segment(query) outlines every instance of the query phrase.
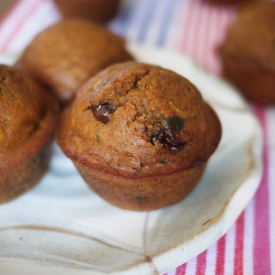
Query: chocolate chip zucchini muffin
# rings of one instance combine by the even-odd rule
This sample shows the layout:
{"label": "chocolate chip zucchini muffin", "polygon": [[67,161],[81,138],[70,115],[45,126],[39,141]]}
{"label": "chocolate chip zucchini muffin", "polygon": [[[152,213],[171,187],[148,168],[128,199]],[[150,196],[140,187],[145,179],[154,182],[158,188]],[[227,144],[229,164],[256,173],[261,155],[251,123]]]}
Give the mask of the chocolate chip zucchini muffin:
{"label": "chocolate chip zucchini muffin", "polygon": [[32,76],[42,84],[55,93],[64,106],[71,101],[79,87],[92,76],[109,65],[114,63],[132,60],[131,55],[125,50],[125,41],[121,38],[112,33],[105,27],[91,22],[79,19],[66,19],[50,26],[38,34],[30,43],[26,48],[16,66],[21,69],[28,71]]}
{"label": "chocolate chip zucchini muffin", "polygon": [[64,111],[57,129],[56,138],[59,145],[63,151],[75,164],[80,173],[91,188],[99,195],[107,201],[121,208],[140,211],[157,209],[178,202],[188,195],[198,182],[209,158],[218,146],[221,136],[221,126],[218,118],[210,106],[204,102],[198,90],[185,78],[173,72],[160,67],[136,62],[126,62],[111,66],[90,79],[79,91],[74,102]]}
{"label": "chocolate chip zucchini muffin", "polygon": [[264,105],[275,104],[275,3],[267,1],[258,1],[245,6],[237,13],[236,17],[228,28],[224,41],[220,48],[219,52],[221,57],[223,74],[227,79],[231,81],[250,102]]}
{"label": "chocolate chip zucchini muffin", "polygon": [[59,105],[56,98],[45,92],[29,77],[9,66],[0,65],[0,148],[0,203],[7,202],[19,196],[35,185],[43,175],[47,168],[50,156],[50,148],[53,138],[53,134],[59,115]]}

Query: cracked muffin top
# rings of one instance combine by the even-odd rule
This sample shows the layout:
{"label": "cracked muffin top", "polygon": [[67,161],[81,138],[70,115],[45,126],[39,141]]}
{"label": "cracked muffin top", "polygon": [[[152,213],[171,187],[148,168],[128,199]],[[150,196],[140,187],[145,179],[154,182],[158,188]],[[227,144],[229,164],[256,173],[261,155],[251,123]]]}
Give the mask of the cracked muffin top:
{"label": "cracked muffin top", "polygon": [[185,78],[171,71],[157,66],[134,62],[126,62],[111,66],[90,79],[78,92],[75,100],[62,115],[56,134],[57,141],[61,148],[68,157],[75,161],[92,168],[126,176],[146,176],[169,173],[185,169],[189,169],[204,164],[217,147],[221,136],[221,128],[219,120],[211,108],[205,103],[196,87]]}
{"label": "cracked muffin top", "polygon": [[4,65],[0,65],[0,111],[1,115],[0,120],[0,171],[7,169],[23,159],[28,155],[32,154],[42,146],[52,133],[57,121],[59,113],[58,103],[54,97],[49,95],[29,77],[21,72],[11,67]]}
{"label": "cracked muffin top", "polygon": [[79,87],[92,76],[111,64],[124,61],[133,60],[132,56],[125,50],[125,40],[112,33],[105,27],[87,20],[75,19],[65,19],[50,26],[38,34],[25,49],[20,60],[17,62],[17,67],[28,72],[41,83],[55,93],[61,102],[65,105],[71,101]]}

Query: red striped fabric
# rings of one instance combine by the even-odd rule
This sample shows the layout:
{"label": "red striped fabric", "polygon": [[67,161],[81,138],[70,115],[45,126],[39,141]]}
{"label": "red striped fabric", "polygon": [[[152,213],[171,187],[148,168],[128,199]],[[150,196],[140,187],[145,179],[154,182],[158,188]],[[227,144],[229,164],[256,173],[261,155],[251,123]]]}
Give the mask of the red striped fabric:
{"label": "red striped fabric", "polygon": [[236,222],[236,235],[235,242],[234,261],[234,275],[242,275],[243,273],[243,268],[242,270],[243,264],[243,253],[244,229],[244,212],[242,212],[242,213]]}
{"label": "red striped fabric", "polygon": [[[254,108],[254,112],[263,128],[264,138],[264,149],[263,156],[264,172],[261,184],[255,196],[226,234],[210,247],[193,259],[170,271],[166,275],[214,275],[230,274],[239,275],[266,275],[275,274],[275,212],[274,208],[275,192],[275,174],[274,170],[275,160],[275,112],[274,108]],[[226,30],[236,11],[236,7],[215,6],[201,0],[175,0],[174,7],[170,7],[170,0],[158,0],[158,5],[163,5],[159,8],[151,10],[154,5],[148,5],[147,0],[128,0],[129,5],[122,16],[111,22],[110,27],[118,30],[130,40],[146,44],[155,44],[157,47],[160,40],[162,46],[181,52],[189,56],[206,69],[216,74],[220,74],[220,67],[217,50],[222,40]],[[22,30],[26,30],[28,22],[37,20],[41,24],[54,13],[49,4],[52,0],[20,0],[0,23],[0,52],[9,51],[16,38],[25,36]],[[44,5],[48,7],[48,13],[44,13],[45,19],[38,17],[37,9],[42,9]],[[16,21],[9,20],[16,14]],[[29,26],[28,32],[35,31]],[[164,21],[168,18],[169,11],[169,22]],[[161,13],[155,14],[159,9]]]}
{"label": "red striped fabric", "polygon": [[36,11],[39,6],[42,5],[45,0],[39,0],[33,1],[33,4],[31,5],[26,6],[26,10],[22,16],[21,18],[18,18],[14,27],[12,31],[11,29],[9,36],[1,43],[0,50],[2,52],[6,52],[8,49],[11,42],[17,35],[20,31],[21,29],[24,25]]}
{"label": "red striped fabric", "polygon": [[220,238],[217,243],[217,247],[216,262],[216,268],[215,275],[224,274],[225,256],[225,252],[226,240],[225,236],[224,236]]}
{"label": "red striped fabric", "polygon": [[196,273],[194,274],[198,275],[202,275],[205,274],[206,267],[207,251],[206,251],[202,252],[202,253],[198,255],[197,260],[196,269]]}
{"label": "red striped fabric", "polygon": [[268,174],[268,169],[269,165],[268,160],[268,140],[267,133],[266,114],[264,109],[257,108],[255,112],[261,123],[263,130],[264,136],[264,140],[263,161],[264,167],[263,176],[260,188],[256,194],[254,199],[255,203],[255,217],[256,217],[254,225],[254,239],[253,256],[254,270],[254,274],[262,274],[269,275],[271,274],[270,259],[270,251],[269,212],[269,203],[268,196],[269,198],[268,181],[269,181]]}
{"label": "red striped fabric", "polygon": [[176,270],[176,274],[179,275],[185,275],[186,273],[186,264],[183,264],[183,265],[177,268]]}

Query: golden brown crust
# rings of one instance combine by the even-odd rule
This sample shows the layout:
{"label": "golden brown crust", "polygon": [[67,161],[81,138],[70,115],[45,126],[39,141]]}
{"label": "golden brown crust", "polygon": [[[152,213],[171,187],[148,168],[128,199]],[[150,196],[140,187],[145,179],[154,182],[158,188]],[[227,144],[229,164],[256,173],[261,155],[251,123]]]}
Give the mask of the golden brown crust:
{"label": "golden brown crust", "polygon": [[0,153],[0,172],[10,169],[15,166],[26,158],[39,150],[48,140],[52,134],[59,117],[59,107],[57,101],[52,95],[48,94],[29,77],[13,68],[4,65],[0,65],[0,79],[1,99],[0,110],[1,114],[0,127],[0,140],[1,144]]}
{"label": "golden brown crust", "polygon": [[52,90],[64,104],[70,102],[79,87],[89,78],[104,68],[113,63],[125,61],[133,59],[125,48],[125,41],[121,38],[113,34],[103,26],[87,21],[79,19],[67,19],[50,26],[38,34],[28,46],[23,53],[22,57],[18,62],[17,67],[26,70],[44,85]]}
{"label": "golden brown crust", "polygon": [[14,199],[18,197],[30,189],[37,184],[47,170],[51,154],[51,149],[52,139],[50,139],[48,143],[43,146],[37,153],[27,158],[23,162],[9,170],[3,173],[0,173],[0,203],[4,203]]}
{"label": "golden brown crust", "polygon": [[[139,211],[153,210],[177,203],[189,195],[197,184],[207,164],[207,159],[197,159],[185,169],[178,171],[148,175],[129,177],[115,175],[107,171],[98,170],[94,168],[89,167],[81,162],[75,162],[76,167],[91,189],[104,199],[109,202],[121,208],[130,210]],[[221,130],[220,122],[212,108],[205,104],[205,111],[208,128],[207,138],[205,142],[206,155],[211,154],[215,151],[220,140]]]}
{"label": "golden brown crust", "polygon": [[4,66],[0,66],[0,92],[1,99],[0,110],[1,114],[0,129],[0,141],[2,146],[0,147],[1,157],[4,152],[20,145],[26,141],[32,132],[37,126],[46,111],[43,101],[44,99],[39,90],[42,90],[29,78],[25,77],[19,72],[10,67]]}
{"label": "golden brown crust", "polygon": [[56,98],[47,93],[28,76],[13,68],[5,65],[0,65],[0,111],[1,115],[0,124],[0,185],[1,195],[0,202],[7,201],[17,196],[35,184],[45,171],[45,167],[49,160],[48,154],[44,148],[50,149],[48,144],[52,139],[53,133],[59,117],[59,106]]}
{"label": "golden brown crust", "polygon": [[237,14],[236,18],[229,27],[222,45],[220,48],[220,52],[223,68],[223,74],[238,87],[248,100],[261,104],[275,104],[275,49],[274,45],[275,37],[275,3],[267,1],[256,1],[256,2],[243,6]]}
{"label": "golden brown crust", "polygon": [[[110,201],[124,201],[127,209],[133,203],[132,209],[143,210],[137,205],[142,204],[145,210],[170,204],[173,196],[175,202],[188,193],[195,185],[205,166],[208,159],[217,147],[221,137],[221,125],[214,111],[205,103],[196,87],[185,78],[169,70],[156,66],[134,62],[127,62],[114,65],[109,67],[88,81],[80,90],[71,106],[66,109],[61,118],[56,134],[57,141],[64,153],[74,161],[81,174],[91,187],[103,197]],[[147,193],[159,182],[160,190],[165,184],[165,178],[167,183],[175,186],[175,194],[165,195],[165,191],[156,191],[155,197],[159,192],[163,193],[158,200]],[[126,202],[129,198],[143,196],[149,199],[144,202]],[[118,194],[120,188],[125,188],[122,197],[113,198],[112,193]],[[102,116],[102,110],[108,113]],[[111,202],[121,207],[120,203]],[[167,199],[162,200],[166,195]],[[135,192],[136,187],[139,191]]]}
{"label": "golden brown crust", "polygon": [[101,23],[105,23],[112,19],[116,14],[119,8],[120,0],[92,0],[94,1],[88,0],[54,0],[54,2],[58,8],[64,18],[83,18],[87,19]]}
{"label": "golden brown crust", "polygon": [[205,168],[206,163],[204,163],[191,169],[182,170],[176,173],[139,178],[125,178],[120,176],[116,176],[108,173],[92,169],[75,162],[77,169],[91,189],[101,197],[112,204],[123,209],[138,211],[145,211],[153,210],[177,203],[186,197],[194,188],[197,184]]}
{"label": "golden brown crust", "polygon": [[[187,167],[198,158],[208,158],[210,153],[205,155],[204,145],[206,125],[204,113],[204,104],[200,94],[194,86],[186,79],[170,71],[154,66],[133,62],[129,62],[110,67],[93,78],[80,90],[73,104],[63,116],[58,133],[58,139],[68,155],[78,161],[85,162],[88,166],[97,167],[107,167],[117,173],[140,174],[138,175],[163,172],[167,173],[166,168],[173,171],[181,170]],[[176,154],[164,148],[157,142],[153,145],[151,141],[151,136],[165,126],[165,120],[176,116],[180,117],[184,124],[183,130],[177,132],[178,138],[187,145]],[[109,115],[110,121],[105,125],[94,116],[92,108],[102,102],[106,102],[116,107],[115,113]],[[69,142],[74,144],[73,148],[69,146]]]}

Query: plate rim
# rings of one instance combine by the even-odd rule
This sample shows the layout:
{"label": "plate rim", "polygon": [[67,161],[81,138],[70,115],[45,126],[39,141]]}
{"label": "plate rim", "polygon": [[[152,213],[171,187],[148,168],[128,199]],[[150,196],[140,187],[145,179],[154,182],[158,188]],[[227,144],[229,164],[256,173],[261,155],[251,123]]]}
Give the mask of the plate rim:
{"label": "plate rim", "polygon": [[[252,172],[252,175],[245,180],[236,191],[226,206],[226,210],[223,212],[222,217],[218,223],[222,229],[216,232],[215,238],[208,242],[205,242],[208,231],[217,228],[216,224],[209,228],[199,235],[197,241],[204,244],[197,252],[192,254],[193,255],[188,254],[189,247],[193,240],[184,244],[180,244],[172,250],[164,251],[158,255],[154,255],[150,258],[155,269],[159,272],[164,273],[183,264],[206,249],[228,231],[254,195],[260,184],[263,172],[262,152],[263,150],[263,138],[262,131],[260,124],[250,111],[245,101],[240,96],[240,105],[244,107],[246,112],[250,114],[255,124],[255,130],[253,138],[255,143],[253,147],[253,159],[255,162],[255,168]],[[191,59],[182,53],[172,50],[164,48],[158,48],[127,42],[127,46],[128,50],[138,56],[139,52],[145,51],[150,52],[158,52],[158,54],[167,54],[183,60],[194,66],[195,70],[198,70],[202,73],[227,85],[226,81],[222,80],[218,77],[211,74],[211,73],[204,70]],[[148,262],[143,262],[122,271],[115,271],[109,274],[118,275],[125,275],[136,274],[136,270],[143,267],[145,264],[148,268]],[[239,196],[245,192],[246,194],[245,198],[240,205]],[[236,212],[234,216],[227,214],[232,211]],[[13,54],[8,54],[9,58],[13,58]],[[237,93],[237,92],[232,86],[232,92]],[[6,55],[4,54],[0,54],[0,59]],[[236,209],[236,205],[240,206],[237,212]],[[15,53],[14,58],[18,57],[19,55]],[[93,274],[93,270],[89,271]]]}

